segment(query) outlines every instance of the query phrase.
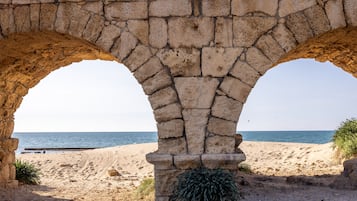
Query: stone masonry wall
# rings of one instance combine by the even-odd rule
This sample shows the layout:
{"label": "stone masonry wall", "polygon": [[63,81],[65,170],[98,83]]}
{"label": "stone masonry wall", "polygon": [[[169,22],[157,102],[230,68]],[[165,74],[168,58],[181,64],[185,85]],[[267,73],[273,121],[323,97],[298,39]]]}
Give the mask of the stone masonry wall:
{"label": "stone masonry wall", "polygon": [[15,183],[14,170],[12,166],[17,140],[11,138],[14,123],[13,114],[19,106],[27,91],[49,73],[62,66],[85,59],[115,60],[126,65],[142,86],[149,99],[157,122],[159,147],[156,152],[147,155],[147,159],[155,165],[156,193],[157,200],[167,200],[171,193],[172,187],[178,174],[188,169],[200,166],[212,168],[218,167],[235,170],[237,166],[245,157],[238,147],[240,141],[235,133],[241,110],[250,92],[259,78],[276,64],[298,58],[316,58],[320,61],[330,61],[357,77],[355,54],[356,50],[354,28],[357,24],[357,1],[349,0],[174,0],[0,0],[0,158],[0,184]]}

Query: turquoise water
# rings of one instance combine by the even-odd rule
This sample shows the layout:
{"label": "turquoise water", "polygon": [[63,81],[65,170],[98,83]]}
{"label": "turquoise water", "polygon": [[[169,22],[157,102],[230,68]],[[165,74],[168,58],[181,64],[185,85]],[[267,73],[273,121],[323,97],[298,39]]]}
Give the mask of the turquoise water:
{"label": "turquoise water", "polygon": [[[121,145],[146,143],[153,142],[157,142],[157,132],[56,132],[22,133],[18,132],[13,134],[13,137],[18,138],[20,141],[17,153],[21,152],[25,148],[74,148],[72,147],[81,148],[90,148],[109,147]],[[251,141],[261,141],[284,142],[310,143],[323,144],[331,141],[334,131],[243,131],[241,132],[237,132],[242,134],[244,140]]]}

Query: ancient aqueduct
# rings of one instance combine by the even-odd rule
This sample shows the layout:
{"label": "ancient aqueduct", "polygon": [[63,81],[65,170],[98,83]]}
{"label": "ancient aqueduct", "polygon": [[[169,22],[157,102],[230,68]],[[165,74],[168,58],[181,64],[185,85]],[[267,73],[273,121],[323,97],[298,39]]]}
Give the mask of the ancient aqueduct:
{"label": "ancient aqueduct", "polygon": [[157,122],[159,141],[158,151],[147,155],[147,160],[155,165],[156,193],[156,200],[166,201],[172,190],[172,184],[178,174],[188,169],[200,166],[212,168],[219,167],[232,170],[237,169],[237,164],[246,157],[237,147],[240,141],[235,139],[236,126],[244,102],[257,81],[265,72],[279,63],[299,58],[314,58],[319,61],[330,61],[357,77],[357,28],[357,0],[86,0],[0,0],[0,186],[16,186],[14,163],[18,140],[11,138],[14,126],[14,113],[29,90],[48,74],[63,66],[86,59],[116,60],[129,68],[148,96]]}

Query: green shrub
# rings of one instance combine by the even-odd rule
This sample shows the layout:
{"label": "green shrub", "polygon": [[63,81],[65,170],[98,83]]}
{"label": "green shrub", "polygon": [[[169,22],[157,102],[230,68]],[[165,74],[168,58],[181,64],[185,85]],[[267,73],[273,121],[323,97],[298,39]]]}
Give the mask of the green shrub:
{"label": "green shrub", "polygon": [[23,162],[19,160],[16,160],[15,165],[14,163],[16,170],[16,178],[17,180],[26,184],[32,184],[32,185],[41,183],[40,182],[39,173],[39,169],[35,168],[33,165],[26,162]]}
{"label": "green shrub", "polygon": [[200,168],[184,172],[183,174],[179,175],[178,179],[178,183],[173,195],[170,199],[172,201],[234,201],[239,200],[240,196],[239,197],[238,189],[233,176],[230,172],[227,172],[220,169],[214,169],[212,170],[204,168]]}
{"label": "green shrub", "polygon": [[142,199],[147,200],[154,200],[155,198],[155,182],[153,178],[148,178],[143,180],[137,189],[135,195],[136,200]]}
{"label": "green shrub", "polygon": [[351,119],[347,119],[346,121],[342,122],[340,126],[335,133],[333,137],[333,146],[338,149],[337,150],[339,156],[337,157],[341,158],[348,159],[352,157],[357,156],[357,120],[353,118]]}
{"label": "green shrub", "polygon": [[238,166],[238,170],[245,173],[250,174],[252,174],[253,173],[249,164],[244,163],[240,163]]}

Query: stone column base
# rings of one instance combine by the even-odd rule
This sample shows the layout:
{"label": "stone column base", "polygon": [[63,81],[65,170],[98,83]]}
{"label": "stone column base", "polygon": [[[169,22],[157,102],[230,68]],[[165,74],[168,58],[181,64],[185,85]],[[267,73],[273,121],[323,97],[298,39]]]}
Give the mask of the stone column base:
{"label": "stone column base", "polygon": [[205,154],[199,155],[183,154],[179,155],[163,154],[154,153],[146,154],[146,158],[149,163],[154,164],[155,176],[155,181],[156,201],[168,201],[174,190],[178,175],[188,170],[197,168],[201,167],[205,167],[210,169],[214,169],[219,168],[229,170],[231,171],[238,170],[238,164],[246,159],[244,153],[222,154]]}
{"label": "stone column base", "polygon": [[18,186],[18,181],[16,180],[11,180],[6,182],[0,183],[0,188],[17,188]]}

